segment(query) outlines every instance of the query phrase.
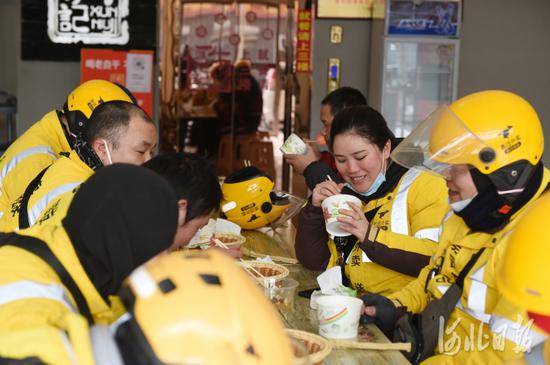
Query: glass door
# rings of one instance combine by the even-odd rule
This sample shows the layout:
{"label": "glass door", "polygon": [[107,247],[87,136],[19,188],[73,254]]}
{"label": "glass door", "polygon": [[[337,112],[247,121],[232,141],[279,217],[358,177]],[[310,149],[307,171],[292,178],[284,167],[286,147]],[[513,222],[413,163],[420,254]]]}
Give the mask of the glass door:
{"label": "glass door", "polygon": [[161,100],[163,107],[163,117],[161,121],[161,149],[166,151],[179,150],[198,153],[217,161],[219,175],[226,175],[252,161],[248,156],[257,152],[249,152],[254,141],[260,151],[257,158],[265,162],[266,172],[276,180],[280,180],[282,160],[277,164],[273,156],[276,146],[256,142],[268,142],[275,136],[282,140],[281,127],[291,113],[286,113],[292,105],[287,105],[287,80],[292,78],[295,9],[293,1],[260,0],[244,1],[237,0],[225,1],[194,2],[184,0],[163,5],[163,45],[161,67]]}
{"label": "glass door", "polygon": [[450,103],[456,98],[458,63],[459,41],[450,39],[422,38],[410,38],[386,37],[384,47],[384,56],[382,86],[382,112],[397,137],[407,136],[415,126],[442,103]]}

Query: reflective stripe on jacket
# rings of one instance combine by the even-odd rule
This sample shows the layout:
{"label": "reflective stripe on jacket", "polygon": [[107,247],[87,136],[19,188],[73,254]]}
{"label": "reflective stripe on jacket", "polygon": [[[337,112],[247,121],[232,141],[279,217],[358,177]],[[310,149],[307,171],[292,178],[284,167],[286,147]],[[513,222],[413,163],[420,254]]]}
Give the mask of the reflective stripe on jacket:
{"label": "reflective stripe on jacket", "polygon": [[[350,280],[352,286],[360,292],[389,293],[401,289],[414,279],[436,251],[440,225],[444,216],[449,211],[447,188],[443,179],[426,173],[410,170],[403,175],[395,188],[384,196],[374,200],[363,206],[364,212],[377,211],[370,222],[370,227],[364,242],[357,242],[346,260],[346,275]],[[331,255],[327,269],[337,264],[339,255],[333,241],[328,242]]]}
{"label": "reflective stripe on jacket", "polygon": [[[506,245],[506,238],[529,205],[541,195],[550,181],[550,171],[545,169],[541,185],[532,199],[513,216],[507,225],[495,233],[471,232],[462,219],[453,213],[444,223],[437,253],[416,279],[405,288],[389,296],[389,298],[406,306],[408,310],[417,313],[421,312],[430,300],[440,298],[472,256],[482,248],[486,248],[465,279],[462,297],[445,325],[440,344],[435,350],[437,355],[426,360],[426,363],[457,363],[498,363],[523,356],[520,348],[528,343],[531,348],[541,343],[548,337],[528,322],[527,313],[504,300],[497,290],[495,281],[497,269]],[[471,337],[476,341],[472,346]]]}
{"label": "reflective stripe on jacket", "polygon": [[[66,213],[77,187],[90,177],[93,173],[93,170],[81,160],[75,151],[71,151],[68,157],[62,157],[55,161],[48,169],[42,177],[40,185],[31,195],[27,203],[28,221],[30,226],[47,220],[52,224],[60,223]],[[21,210],[21,205],[22,195],[11,204],[10,213],[3,216],[0,220],[0,231],[7,232],[19,229],[19,214]],[[66,200],[61,204],[60,199]]]}
{"label": "reflective stripe on jacket", "polygon": [[37,122],[23,134],[15,140],[0,158],[0,217],[10,213],[11,204],[22,195],[26,187],[34,178],[39,173],[53,162],[59,157],[61,152],[70,152],[70,147],[64,133],[59,119],[58,112],[54,110],[45,115],[42,119]]}
{"label": "reflective stripe on jacket", "polygon": [[[56,273],[47,263],[37,256],[27,251],[13,246],[7,245],[0,248],[0,292],[3,299],[0,303],[0,331],[7,331],[53,323],[58,326],[57,321],[67,313],[72,311],[77,307],[72,297],[64,287]],[[125,310],[119,301],[114,301],[111,307],[106,303],[92,283],[83,268],[65,231],[61,225],[46,225],[33,227],[17,232],[21,235],[34,237],[47,244],[75,282],[84,296],[95,322],[104,324],[114,322]],[[27,289],[19,291],[25,285]]]}

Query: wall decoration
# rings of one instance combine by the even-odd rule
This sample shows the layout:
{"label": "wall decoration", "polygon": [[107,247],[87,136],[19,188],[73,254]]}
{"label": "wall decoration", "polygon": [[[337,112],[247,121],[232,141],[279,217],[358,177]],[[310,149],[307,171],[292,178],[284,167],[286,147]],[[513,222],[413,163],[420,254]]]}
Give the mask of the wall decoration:
{"label": "wall decoration", "polygon": [[460,1],[441,0],[425,1],[417,4],[412,0],[391,0],[390,2],[388,19],[387,24],[387,33],[393,35],[421,35],[451,37],[458,37],[459,33]]}
{"label": "wall decoration", "polygon": [[156,44],[157,0],[21,0],[21,59],[26,60],[72,61],[80,61],[80,49],[84,47],[107,45],[115,49],[146,49],[155,50]]}
{"label": "wall decoration", "polygon": [[343,27],[341,26],[336,25],[332,25],[330,29],[330,42],[336,44],[342,43],[343,33]]}
{"label": "wall decoration", "polygon": [[133,93],[137,100],[139,105],[151,116],[153,115],[153,68],[154,52],[147,50],[115,51],[108,49],[91,49],[83,48],[81,51],[81,83],[93,79],[102,79],[118,83],[125,86]]}
{"label": "wall decoration", "polygon": [[51,41],[55,43],[76,43],[80,41],[86,44],[111,44],[124,45],[128,43],[129,39],[129,27],[128,23],[129,9],[129,4],[128,0],[111,0],[99,2],[93,1],[48,0],[47,4],[48,8],[47,23],[48,35]]}
{"label": "wall decoration", "polygon": [[317,5],[316,12],[318,18],[347,19],[367,19],[374,18],[383,19],[385,12],[385,0],[317,0]]}
{"label": "wall decoration", "polygon": [[312,29],[312,17],[311,10],[304,9],[300,9],[298,13],[297,32],[296,61],[296,72],[303,73],[311,73],[311,61]]}

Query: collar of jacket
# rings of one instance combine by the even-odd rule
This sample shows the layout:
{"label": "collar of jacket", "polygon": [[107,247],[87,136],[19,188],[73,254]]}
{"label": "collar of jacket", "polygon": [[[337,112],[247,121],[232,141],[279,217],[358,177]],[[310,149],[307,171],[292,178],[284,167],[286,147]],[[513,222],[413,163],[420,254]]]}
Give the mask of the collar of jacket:
{"label": "collar of jacket", "polygon": [[57,128],[61,129],[61,133],[57,132],[59,138],[63,147],[62,151],[66,152],[74,148],[74,138],[71,136],[69,134],[62,122],[63,112],[59,110],[55,110],[59,123],[57,123]]}

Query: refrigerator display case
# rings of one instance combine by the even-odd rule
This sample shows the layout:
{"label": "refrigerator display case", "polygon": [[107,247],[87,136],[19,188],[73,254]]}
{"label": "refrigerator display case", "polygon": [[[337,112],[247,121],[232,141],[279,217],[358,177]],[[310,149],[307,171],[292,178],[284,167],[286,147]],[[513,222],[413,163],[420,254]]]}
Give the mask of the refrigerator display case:
{"label": "refrigerator display case", "polygon": [[411,130],[431,112],[443,103],[450,103],[456,98],[457,92],[459,41],[450,39],[436,39],[393,37],[386,37],[384,41],[384,55],[382,81],[382,112],[396,136],[403,137],[409,134]]}
{"label": "refrigerator display case", "polygon": [[461,2],[454,0],[386,0],[386,16],[384,22],[383,39],[380,45],[383,49],[378,52],[381,58],[381,72],[378,92],[381,112],[385,117],[390,127],[398,137],[406,136],[432,111],[444,103],[450,103],[457,98],[458,67],[460,44],[459,36],[461,12]]}

